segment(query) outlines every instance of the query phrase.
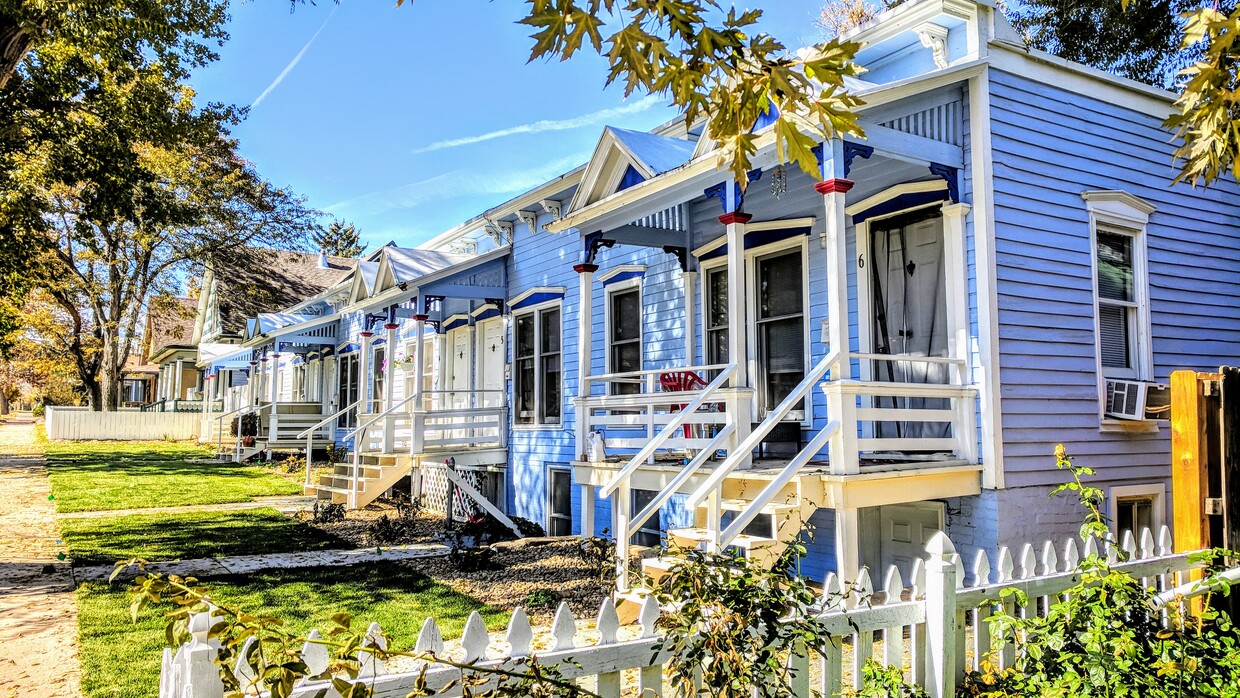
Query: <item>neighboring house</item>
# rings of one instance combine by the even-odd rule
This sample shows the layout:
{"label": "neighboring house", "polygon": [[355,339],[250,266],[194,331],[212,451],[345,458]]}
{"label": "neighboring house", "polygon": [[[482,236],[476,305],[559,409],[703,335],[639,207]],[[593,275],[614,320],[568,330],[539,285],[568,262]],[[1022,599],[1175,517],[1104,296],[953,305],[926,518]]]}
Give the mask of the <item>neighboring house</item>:
{"label": "neighboring house", "polygon": [[159,372],[149,404],[151,409],[161,411],[200,410],[201,374],[196,365],[198,348],[194,341],[194,326],[199,303],[196,298],[153,299],[148,309],[143,340],[142,351],[146,364]]}
{"label": "neighboring house", "polygon": [[118,408],[139,408],[155,401],[157,392],[157,384],[160,372],[158,367],[143,363],[142,357],[131,353],[122,369],[120,394],[118,400]]}
{"label": "neighboring house", "polygon": [[[277,414],[298,363],[324,362],[306,412],[327,419],[321,437],[359,447],[358,471],[344,465],[318,489],[322,496],[360,505],[412,469],[439,497],[444,480],[426,480],[437,458],[482,472],[500,509],[542,523],[553,535],[622,531],[620,549],[665,541],[738,547],[769,559],[783,539],[813,529],[804,571],[819,580],[832,570],[851,580],[862,565],[909,574],[932,532],[946,530],[969,563],[978,550],[1074,533],[1082,515],[1070,499],[1047,496],[1066,476],[1054,467],[1057,442],[1096,471],[1116,533],[1169,523],[1169,431],[1163,385],[1173,369],[1207,369],[1240,359],[1240,316],[1236,315],[1240,203],[1234,181],[1203,189],[1172,185],[1174,145],[1161,125],[1174,95],[1028,49],[993,5],[963,0],[916,0],[893,7],[853,33],[865,73],[846,87],[865,101],[859,117],[867,135],[822,143],[819,178],[777,163],[771,129],[756,123],[754,167],[744,192],[720,170],[712,138],[677,121],[648,134],[608,127],[589,162],[412,250],[383,247],[324,297],[302,297],[331,307],[330,316],[306,321],[287,305],[256,309],[238,341],[250,351],[249,409]],[[504,434],[477,438],[488,409],[506,410]],[[605,434],[607,460],[592,459],[590,431]],[[450,250],[455,254],[430,264],[427,253]]]}

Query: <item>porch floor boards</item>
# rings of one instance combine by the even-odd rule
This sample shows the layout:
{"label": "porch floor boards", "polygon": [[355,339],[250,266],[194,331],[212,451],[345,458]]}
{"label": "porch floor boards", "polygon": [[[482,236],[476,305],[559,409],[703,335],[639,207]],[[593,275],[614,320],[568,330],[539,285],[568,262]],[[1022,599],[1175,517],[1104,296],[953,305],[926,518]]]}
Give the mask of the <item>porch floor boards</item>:
{"label": "porch floor boards", "polygon": [[[860,465],[860,475],[876,473],[929,468],[943,468],[969,465],[968,461],[945,454],[892,454],[862,458]],[[737,468],[733,471],[737,476],[759,478],[772,478],[782,473],[793,457],[789,457],[754,458],[749,464]],[[614,468],[618,470],[628,463],[629,458],[624,456],[614,456],[603,462],[573,461],[573,466],[600,468]],[[659,454],[646,468],[658,468],[677,469],[687,461],[687,457],[678,457]],[[804,475],[830,475],[830,466],[828,458],[810,460],[799,472]],[[701,472],[708,473],[723,462],[719,461],[710,461],[702,467]]]}

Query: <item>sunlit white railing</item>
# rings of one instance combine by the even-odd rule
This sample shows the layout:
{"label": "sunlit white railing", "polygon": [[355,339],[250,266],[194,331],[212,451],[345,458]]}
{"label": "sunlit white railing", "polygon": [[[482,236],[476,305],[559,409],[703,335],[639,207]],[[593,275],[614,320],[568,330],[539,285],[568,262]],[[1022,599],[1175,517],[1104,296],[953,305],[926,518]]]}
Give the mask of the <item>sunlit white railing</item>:
{"label": "sunlit white railing", "polygon": [[305,477],[305,484],[308,488],[312,484],[311,480],[313,439],[315,433],[331,424],[336,424],[340,417],[354,410],[358,407],[361,400],[357,400],[345,407],[325,417],[321,420],[298,434],[297,439],[306,438],[305,460],[306,464]]}

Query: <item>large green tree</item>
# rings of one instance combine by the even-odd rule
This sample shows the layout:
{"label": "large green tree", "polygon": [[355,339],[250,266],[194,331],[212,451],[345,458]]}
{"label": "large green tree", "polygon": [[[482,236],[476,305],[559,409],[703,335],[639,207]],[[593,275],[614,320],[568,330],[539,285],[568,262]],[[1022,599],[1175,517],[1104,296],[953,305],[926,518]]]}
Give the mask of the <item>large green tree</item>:
{"label": "large green tree", "polygon": [[198,106],[179,73],[152,57],[141,57],[126,65],[89,52],[70,42],[54,40],[31,51],[0,102],[0,123],[8,124],[0,145],[8,178],[24,191],[41,217],[9,220],[23,235],[44,241],[29,271],[31,282],[53,298],[65,317],[67,347],[92,407],[111,410],[116,404],[122,370],[135,344],[137,330],[148,298],[172,292],[183,276],[208,263],[219,269],[261,265],[264,260],[250,247],[303,246],[316,214],[289,192],[267,184],[239,154],[229,131],[240,117],[235,109],[220,105]]}

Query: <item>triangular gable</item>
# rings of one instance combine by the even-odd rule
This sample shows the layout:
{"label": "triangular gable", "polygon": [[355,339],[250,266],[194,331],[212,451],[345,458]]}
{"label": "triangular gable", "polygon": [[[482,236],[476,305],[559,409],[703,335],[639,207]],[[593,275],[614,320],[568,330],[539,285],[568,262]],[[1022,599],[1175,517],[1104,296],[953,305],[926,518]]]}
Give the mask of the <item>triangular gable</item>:
{"label": "triangular gable", "polygon": [[381,262],[367,261],[358,262],[357,267],[351,277],[348,304],[353,304],[366,299],[374,293],[379,271],[381,266]]}
{"label": "triangular gable", "polygon": [[689,161],[694,147],[693,142],[650,133],[610,127],[605,127],[569,208],[570,212],[578,210],[610,195],[676,168]]}

